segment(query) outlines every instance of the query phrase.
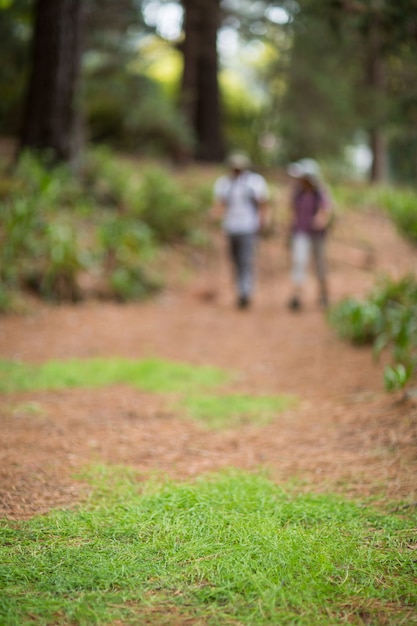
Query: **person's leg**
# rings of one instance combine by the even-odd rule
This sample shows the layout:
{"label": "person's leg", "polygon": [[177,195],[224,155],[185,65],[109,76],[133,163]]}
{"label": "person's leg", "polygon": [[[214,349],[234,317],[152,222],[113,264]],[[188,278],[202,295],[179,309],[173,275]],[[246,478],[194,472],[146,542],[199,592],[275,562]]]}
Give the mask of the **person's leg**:
{"label": "person's leg", "polygon": [[311,240],[308,234],[304,233],[294,233],[291,244],[292,260],[292,267],[291,276],[293,287],[293,293],[289,303],[290,308],[295,310],[301,307],[301,302],[302,291],[305,280],[307,268],[310,256]]}
{"label": "person's leg", "polygon": [[328,295],[327,272],[327,266],[325,252],[325,235],[321,234],[318,234],[312,237],[313,256],[316,274],[319,286],[319,301],[322,306],[326,307],[328,304]]}
{"label": "person's leg", "polygon": [[254,280],[254,265],[256,242],[256,234],[253,233],[249,234],[240,235],[239,257],[238,266],[239,264],[238,286],[240,302],[240,306],[246,306],[249,304],[252,297]]}
{"label": "person's leg", "polygon": [[252,294],[253,284],[253,270],[255,249],[256,235],[252,234],[244,234],[240,235],[231,235],[229,238],[229,249],[233,267],[239,306],[244,307],[249,305]]}
{"label": "person's leg", "polygon": [[238,237],[235,235],[228,235],[229,255],[231,263],[234,281],[237,282],[238,270]]}
{"label": "person's leg", "polygon": [[240,235],[229,235],[229,251],[232,267],[233,277],[235,284],[237,295],[238,300],[237,301],[238,306],[245,306],[244,302],[245,298],[242,296],[241,287],[241,275],[242,271],[241,268],[242,264],[241,259],[242,255],[241,248],[242,248],[241,237]]}

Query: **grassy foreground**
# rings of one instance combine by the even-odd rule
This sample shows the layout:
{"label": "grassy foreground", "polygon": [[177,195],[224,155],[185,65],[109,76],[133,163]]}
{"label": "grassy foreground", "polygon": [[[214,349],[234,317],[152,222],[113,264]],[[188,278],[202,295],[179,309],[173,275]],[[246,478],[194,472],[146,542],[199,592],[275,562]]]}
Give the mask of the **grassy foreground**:
{"label": "grassy foreground", "polygon": [[1,521],[0,526],[0,623],[6,626],[23,626],[27,624],[83,625],[100,624],[222,624],[273,625],[417,624],[416,559],[416,537],[417,517],[414,510],[406,509],[406,514],[390,514],[332,495],[299,494],[292,488],[280,489],[264,476],[233,472],[216,474],[189,484],[154,481],[140,484],[134,474],[122,469],[97,468],[88,478],[94,486],[91,500],[75,510],[58,511],[23,522]]}

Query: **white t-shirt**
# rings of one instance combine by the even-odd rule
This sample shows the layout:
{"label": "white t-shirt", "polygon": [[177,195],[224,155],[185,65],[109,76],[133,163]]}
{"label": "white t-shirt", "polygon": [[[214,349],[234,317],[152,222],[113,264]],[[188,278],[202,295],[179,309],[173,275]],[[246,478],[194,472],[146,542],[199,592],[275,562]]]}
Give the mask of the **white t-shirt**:
{"label": "white t-shirt", "polygon": [[228,176],[223,176],[216,181],[214,188],[214,197],[225,204],[226,210],[223,222],[223,227],[226,232],[230,234],[244,234],[256,232],[259,228],[259,215],[256,207],[257,203],[265,201],[269,199],[269,190],[265,179],[260,175],[254,172],[244,171],[236,177]]}

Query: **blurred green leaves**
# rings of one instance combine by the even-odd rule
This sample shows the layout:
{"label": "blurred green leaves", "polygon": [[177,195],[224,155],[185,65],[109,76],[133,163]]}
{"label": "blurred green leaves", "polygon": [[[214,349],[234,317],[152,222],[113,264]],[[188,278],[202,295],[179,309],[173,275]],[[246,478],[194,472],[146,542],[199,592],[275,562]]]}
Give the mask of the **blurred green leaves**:
{"label": "blurred green leaves", "polygon": [[102,295],[124,301],[144,298],[162,287],[162,279],[153,267],[161,247],[180,242],[197,241],[196,233],[208,200],[198,179],[193,186],[180,184],[165,168],[141,164],[117,158],[107,149],[98,149],[88,153],[75,176],[68,166],[50,167],[48,162],[27,154],[22,156],[14,173],[0,176],[0,202],[3,219],[0,228],[0,310],[7,310],[11,305],[14,295],[29,287],[43,298],[58,301],[76,301],[83,297],[80,281],[85,274],[94,275],[101,280]]}
{"label": "blurred green leaves", "polygon": [[361,301],[350,298],[344,300],[332,308],[329,314],[330,322],[340,336],[356,344],[362,345],[367,343],[373,345],[375,355],[379,356],[383,350],[390,349],[392,363],[385,368],[384,378],[385,386],[388,391],[393,391],[404,389],[413,378],[416,372],[417,364],[417,281],[414,275],[408,275],[397,281],[386,276],[380,280],[365,300]]}

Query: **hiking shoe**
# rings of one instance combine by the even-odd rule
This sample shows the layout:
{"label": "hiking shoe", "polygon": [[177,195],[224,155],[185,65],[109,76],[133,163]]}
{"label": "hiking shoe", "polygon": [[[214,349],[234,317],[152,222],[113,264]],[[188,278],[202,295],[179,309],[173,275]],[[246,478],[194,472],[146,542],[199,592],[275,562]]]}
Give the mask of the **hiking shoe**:
{"label": "hiking shoe", "polygon": [[329,307],[329,301],[327,295],[322,295],[319,299],[319,304],[321,308],[325,310],[326,309]]}
{"label": "hiking shoe", "polygon": [[295,311],[299,310],[301,307],[301,303],[299,299],[295,296],[289,301],[288,305],[289,309]]}
{"label": "hiking shoe", "polygon": [[241,295],[238,299],[237,303],[237,307],[240,309],[247,309],[250,305],[250,298],[246,295]]}

